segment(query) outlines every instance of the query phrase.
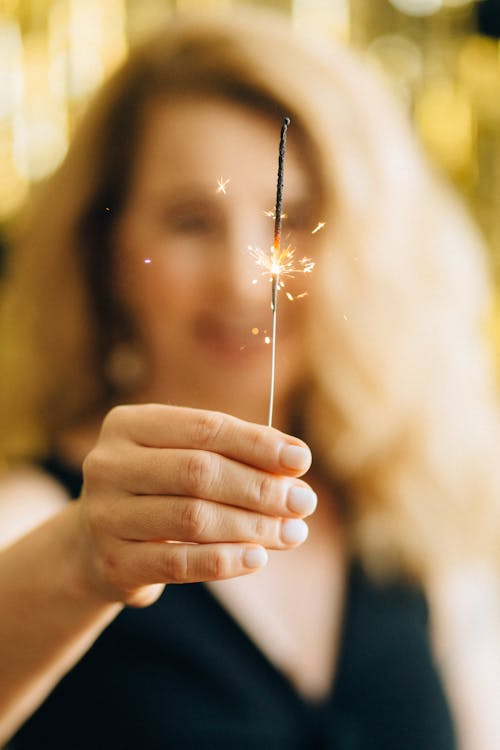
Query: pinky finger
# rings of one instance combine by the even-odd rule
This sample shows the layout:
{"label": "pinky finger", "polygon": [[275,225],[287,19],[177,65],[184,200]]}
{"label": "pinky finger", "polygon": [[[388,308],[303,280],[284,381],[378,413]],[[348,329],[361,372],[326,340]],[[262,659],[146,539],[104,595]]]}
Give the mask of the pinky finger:
{"label": "pinky finger", "polygon": [[189,583],[221,580],[249,574],[265,566],[268,560],[268,554],[264,547],[257,545],[229,543],[191,544],[156,542],[143,542],[139,543],[130,543],[129,556],[129,563],[142,580],[136,582],[138,586],[159,583]]}

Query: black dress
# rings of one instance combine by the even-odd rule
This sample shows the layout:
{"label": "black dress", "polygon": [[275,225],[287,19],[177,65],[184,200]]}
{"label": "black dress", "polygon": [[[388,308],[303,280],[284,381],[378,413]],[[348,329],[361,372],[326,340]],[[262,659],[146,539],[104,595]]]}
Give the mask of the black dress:
{"label": "black dress", "polygon": [[[14,737],[8,750],[125,750],[140,749],[291,750],[452,750],[456,747],[450,713],[430,650],[427,605],[420,591],[405,584],[376,585],[367,578],[358,564],[351,564],[341,646],[334,684],[326,701],[314,705],[303,700],[202,583],[167,587],[157,603],[145,609],[125,609]],[[77,497],[81,478],[53,462],[47,466]]]}

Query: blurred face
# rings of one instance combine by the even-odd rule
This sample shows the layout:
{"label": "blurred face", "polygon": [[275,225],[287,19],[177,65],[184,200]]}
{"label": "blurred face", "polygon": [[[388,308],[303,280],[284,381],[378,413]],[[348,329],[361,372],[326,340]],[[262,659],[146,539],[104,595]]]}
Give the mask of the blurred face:
{"label": "blurred face", "polygon": [[[147,357],[149,378],[142,398],[227,411],[245,418],[265,421],[269,388],[271,347],[264,338],[271,335],[271,284],[249,252],[249,245],[268,251],[273,241],[274,219],[265,213],[274,208],[280,123],[240,105],[213,98],[201,99],[186,96],[169,103],[152,105],[147,114],[135,162],[130,191],[115,235],[116,279],[120,300],[136,322]],[[308,276],[300,274],[287,282],[279,296],[277,348],[276,423],[287,419],[277,415],[284,410],[286,400],[304,375],[303,340],[307,297],[290,303],[285,293],[298,294],[307,289]],[[312,215],[312,179],[301,160],[293,139],[293,123],[288,140],[285,173],[282,244],[297,247],[297,258],[310,254],[311,231],[318,217]]]}

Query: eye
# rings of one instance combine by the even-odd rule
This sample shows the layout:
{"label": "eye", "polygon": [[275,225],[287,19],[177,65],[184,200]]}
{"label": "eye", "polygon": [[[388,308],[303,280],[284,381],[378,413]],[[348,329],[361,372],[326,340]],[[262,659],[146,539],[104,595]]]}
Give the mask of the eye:
{"label": "eye", "polygon": [[218,229],[220,221],[217,215],[210,207],[203,205],[188,203],[190,204],[175,205],[167,207],[160,213],[160,220],[166,232],[174,236],[193,238],[213,235]]}
{"label": "eye", "polygon": [[214,217],[202,212],[189,211],[187,212],[181,212],[169,217],[168,222],[169,228],[174,232],[179,234],[196,235],[209,233],[215,230],[216,223]]}

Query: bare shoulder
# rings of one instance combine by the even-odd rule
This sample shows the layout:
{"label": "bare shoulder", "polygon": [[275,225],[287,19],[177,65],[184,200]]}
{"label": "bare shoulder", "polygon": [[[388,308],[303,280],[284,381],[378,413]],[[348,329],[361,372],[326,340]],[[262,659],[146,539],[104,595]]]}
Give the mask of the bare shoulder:
{"label": "bare shoulder", "polygon": [[51,476],[37,467],[24,466],[0,474],[0,548],[10,543],[44,521],[57,512],[64,506],[68,499],[68,495],[64,488]]}

